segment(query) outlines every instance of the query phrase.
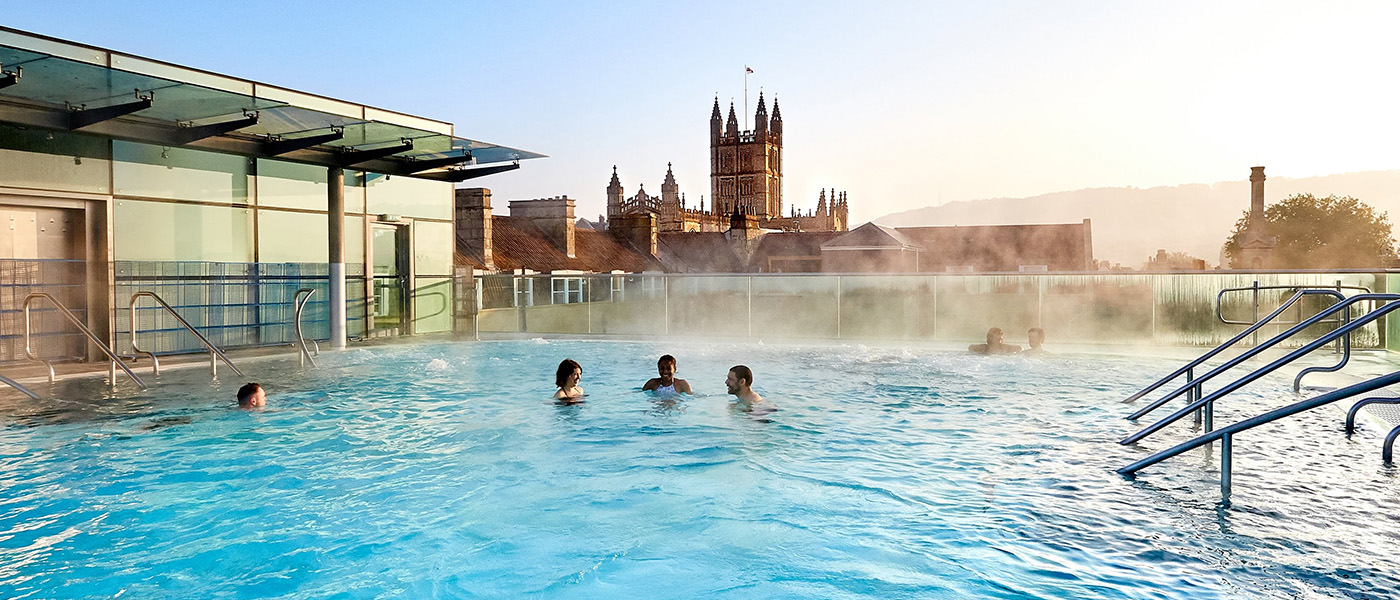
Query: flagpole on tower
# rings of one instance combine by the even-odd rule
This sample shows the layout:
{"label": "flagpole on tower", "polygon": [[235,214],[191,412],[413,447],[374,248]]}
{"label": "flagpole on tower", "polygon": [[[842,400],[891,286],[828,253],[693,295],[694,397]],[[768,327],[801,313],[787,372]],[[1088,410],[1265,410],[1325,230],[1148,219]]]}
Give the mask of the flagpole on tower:
{"label": "flagpole on tower", "polygon": [[748,129],[747,124],[748,102],[747,79],[748,75],[753,73],[752,69],[746,65],[745,67],[744,80],[744,125],[743,130],[747,131]]}

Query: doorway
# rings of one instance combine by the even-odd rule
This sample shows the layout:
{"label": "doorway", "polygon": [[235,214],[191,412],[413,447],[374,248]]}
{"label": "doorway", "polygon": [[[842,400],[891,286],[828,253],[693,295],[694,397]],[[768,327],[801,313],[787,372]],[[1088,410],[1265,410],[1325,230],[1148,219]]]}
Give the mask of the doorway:
{"label": "doorway", "polygon": [[[88,302],[84,212],[79,210],[22,205],[0,204],[0,318],[7,326],[0,340],[0,361],[24,360],[22,307],[25,298],[29,293],[41,292],[49,294],[67,307],[84,323],[88,322],[87,306]],[[34,350],[38,356],[84,358],[87,340],[46,301],[37,301],[33,306]]]}
{"label": "doorway", "polygon": [[373,305],[371,324],[371,336],[391,336],[411,333],[409,329],[409,312],[407,304],[409,293],[408,231],[408,226],[388,223],[372,223],[371,230]]}

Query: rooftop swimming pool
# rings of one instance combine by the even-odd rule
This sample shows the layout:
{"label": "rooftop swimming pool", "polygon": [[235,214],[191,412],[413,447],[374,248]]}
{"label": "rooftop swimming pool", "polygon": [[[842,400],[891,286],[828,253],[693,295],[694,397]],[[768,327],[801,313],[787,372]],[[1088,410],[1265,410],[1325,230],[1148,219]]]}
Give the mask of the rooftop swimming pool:
{"label": "rooftop swimming pool", "polygon": [[[248,362],[244,370],[269,388],[267,410],[233,410],[235,379],[209,384],[204,369],[168,370],[154,390],[99,400],[33,401],[4,397],[0,414],[0,597],[15,598],[1394,598],[1400,590],[1392,559],[1400,549],[1400,484],[1378,457],[1380,435],[1369,428],[1346,440],[1337,410],[1318,410],[1236,436],[1233,507],[1220,508],[1216,457],[1195,451],[1126,480],[1112,470],[1190,435],[1185,426],[1131,448],[1115,442],[1135,429],[1119,400],[1182,363],[1172,359],[1065,354],[1039,358],[974,356],[935,348],[529,340],[377,347],[322,355],[322,368],[303,373],[283,361]],[[756,390],[781,409],[760,419],[731,409],[722,383],[728,368],[739,362],[754,367]],[[661,353],[673,353],[698,394],[677,401],[639,392]],[[1218,422],[1293,398],[1282,374],[1218,404]],[[582,363],[587,402],[566,407],[551,402],[554,367],[566,356]],[[68,398],[101,397],[96,382],[76,382],[56,388]]]}

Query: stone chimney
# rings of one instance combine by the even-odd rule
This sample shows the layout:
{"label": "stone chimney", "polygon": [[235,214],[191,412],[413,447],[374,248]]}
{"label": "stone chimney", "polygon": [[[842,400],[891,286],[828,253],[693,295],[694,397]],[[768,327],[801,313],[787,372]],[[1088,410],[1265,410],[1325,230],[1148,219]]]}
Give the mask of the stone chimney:
{"label": "stone chimney", "polygon": [[455,221],[457,246],[467,254],[480,261],[486,269],[494,270],[492,250],[492,211],[490,203],[491,190],[485,188],[457,188],[455,192]]}
{"label": "stone chimney", "polygon": [[575,200],[564,196],[552,198],[510,201],[508,205],[511,217],[528,218],[562,251],[570,258],[576,258],[575,231]]}
{"label": "stone chimney", "polygon": [[1251,200],[1250,221],[1264,224],[1264,209],[1265,205],[1264,196],[1265,167],[1261,166],[1251,167],[1251,174],[1250,178],[1251,186]]}
{"label": "stone chimney", "polygon": [[638,250],[653,257],[658,254],[657,241],[657,233],[658,225],[657,216],[648,212],[638,214],[624,215],[615,217],[609,225],[609,230],[613,237],[621,241],[629,243]]}

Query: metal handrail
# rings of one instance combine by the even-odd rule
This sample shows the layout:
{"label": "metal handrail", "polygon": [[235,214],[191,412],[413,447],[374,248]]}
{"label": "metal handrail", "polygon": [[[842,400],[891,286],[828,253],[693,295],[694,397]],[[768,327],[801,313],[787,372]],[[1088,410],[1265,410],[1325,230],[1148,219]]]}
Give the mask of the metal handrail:
{"label": "metal handrail", "polygon": [[[1250,321],[1235,321],[1225,318],[1223,314],[1223,297],[1227,293],[1246,291],[1252,291],[1255,295],[1254,302],[1257,310],[1258,297],[1257,293],[1262,290],[1283,289],[1297,290],[1302,289],[1323,289],[1336,291],[1340,297],[1341,290],[1354,290],[1363,293],[1371,293],[1370,288],[1362,286],[1348,286],[1336,285],[1327,287],[1315,286],[1286,285],[1258,286],[1256,280],[1255,285],[1249,287],[1227,288],[1223,289],[1217,294],[1216,303],[1216,315],[1219,321],[1225,324],[1240,325],[1251,325]],[[1279,323],[1289,325],[1294,323]],[[1255,318],[1257,323],[1257,312]]]}
{"label": "metal handrail", "polygon": [[1356,417],[1360,410],[1366,406],[1372,404],[1400,404],[1400,397],[1374,397],[1361,400],[1354,404],[1348,411],[1345,421],[1345,433],[1349,436],[1354,433]]}
{"label": "metal handrail", "polygon": [[[313,367],[317,366],[307,347],[307,340],[303,337],[301,325],[301,316],[305,305],[316,291],[310,288],[300,288],[294,295],[294,333],[300,350],[299,357],[299,365],[304,366],[306,362],[310,362]],[[317,350],[319,355],[319,345],[317,345]],[[302,296],[303,292],[306,294],[304,298]]]}
{"label": "metal handrail", "polygon": [[1360,294],[1347,299],[1323,311],[1270,340],[1264,345],[1253,349],[1212,372],[1221,371],[1312,325],[1334,312],[1345,309],[1358,302],[1383,300],[1390,303],[1373,310],[1362,317],[1324,335],[1313,341],[1221,388],[1188,404],[1171,415],[1120,441],[1120,445],[1134,443],[1163,428],[1199,408],[1211,406],[1213,402],[1253,381],[1342,336],[1348,335],[1353,331],[1395,310],[1400,308],[1400,294]]}
{"label": "metal handrail", "polygon": [[[39,357],[33,352],[31,344],[31,303],[37,299],[46,299],[51,303],[74,325],[90,340],[96,344],[111,361],[113,365],[118,366],[135,382],[142,388],[147,388],[146,384],[109,348],[94,334],[64,305],[51,295],[43,292],[34,292],[26,296],[23,303],[23,321],[24,325],[23,334],[25,353],[28,358],[43,362],[48,368],[50,383],[56,379],[52,363]],[[111,385],[115,385],[115,377],[113,376]]]}
{"label": "metal handrail", "polygon": [[154,292],[146,291],[133,293],[129,303],[130,341],[132,351],[135,356],[145,355],[151,358],[153,365],[153,373],[159,376],[160,368],[159,361],[155,354],[140,350],[137,345],[137,334],[138,330],[136,312],[136,306],[140,297],[148,297],[154,300],[197,338],[210,352],[211,377],[217,381],[217,368],[218,360],[222,360],[236,373],[241,377],[245,375],[232,362],[226,355],[201,334],[172,307]]}
{"label": "metal handrail", "polygon": [[1397,439],[1400,438],[1400,426],[1397,426],[1389,432],[1384,441],[1383,445],[1382,456],[1383,462],[1388,464],[1392,462],[1393,452],[1393,447]]}
{"label": "metal handrail", "polygon": [[[1340,400],[1400,383],[1400,370],[1295,403],[1225,427],[1159,452],[1121,468],[1116,471],[1119,475],[1134,476],[1137,471],[1167,459],[1214,442],[1218,440],[1222,442],[1221,467],[1221,490],[1223,500],[1228,503],[1231,488],[1232,436],[1236,433]],[[1394,442],[1393,437],[1400,437],[1400,427],[1391,433],[1388,445]],[[1383,309],[1400,307],[1400,303],[1394,303],[1372,312],[1379,312]]]}
{"label": "metal handrail", "polygon": [[0,374],[0,381],[29,396],[33,399],[37,400],[41,398],[38,394],[14,380]]}
{"label": "metal handrail", "polygon": [[[1344,301],[1345,296],[1333,289],[1301,289],[1267,316],[1220,345],[1170,374],[1123,400],[1124,404],[1133,402],[1180,376],[1189,373],[1196,367],[1260,329],[1306,295],[1330,295]],[[1200,391],[1200,384],[1268,347],[1269,346],[1257,346],[1243,358],[1238,357],[1224,366],[1217,368],[1194,380],[1188,375],[1187,384],[1129,416],[1127,420],[1135,420],[1155,410],[1188,390]],[[1347,348],[1349,354],[1349,342]]]}

